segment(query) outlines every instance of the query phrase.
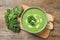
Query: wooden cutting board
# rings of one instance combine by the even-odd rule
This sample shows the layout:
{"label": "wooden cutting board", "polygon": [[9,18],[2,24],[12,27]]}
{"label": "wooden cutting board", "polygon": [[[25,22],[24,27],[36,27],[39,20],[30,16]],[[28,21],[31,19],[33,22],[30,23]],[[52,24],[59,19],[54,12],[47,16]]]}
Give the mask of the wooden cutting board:
{"label": "wooden cutting board", "polygon": [[[49,29],[45,28],[42,32],[34,34],[36,35],[36,36],[44,38],[48,38],[49,34],[51,30],[52,29]],[[21,5],[25,11],[28,7],[29,9],[29,6],[25,5]],[[25,31],[23,27],[22,27],[20,23],[20,29]],[[18,20],[20,20],[19,17]]]}

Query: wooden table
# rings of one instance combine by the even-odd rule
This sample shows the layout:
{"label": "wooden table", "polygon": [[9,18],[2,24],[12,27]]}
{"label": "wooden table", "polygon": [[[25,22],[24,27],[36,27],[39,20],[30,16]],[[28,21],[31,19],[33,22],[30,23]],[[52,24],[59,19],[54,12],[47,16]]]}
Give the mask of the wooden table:
{"label": "wooden table", "polygon": [[[0,0],[0,40],[60,40],[60,0],[46,0],[48,1],[44,0]],[[18,6],[22,5],[23,4],[30,6],[34,6],[39,7],[46,11],[46,12],[55,16],[54,28],[51,32],[49,38],[45,39],[37,37],[34,35],[28,33],[22,30],[21,31],[20,33],[15,33],[7,29],[6,25],[5,24],[4,18],[4,14],[7,8],[13,8],[14,6]]]}

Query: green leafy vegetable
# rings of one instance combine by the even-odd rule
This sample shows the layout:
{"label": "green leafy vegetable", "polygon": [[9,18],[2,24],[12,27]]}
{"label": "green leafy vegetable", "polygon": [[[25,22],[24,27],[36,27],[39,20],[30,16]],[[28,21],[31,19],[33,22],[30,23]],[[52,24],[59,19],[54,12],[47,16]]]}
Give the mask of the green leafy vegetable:
{"label": "green leafy vegetable", "polygon": [[35,26],[36,20],[33,16],[29,16],[28,18],[28,22],[31,26]]}
{"label": "green leafy vegetable", "polygon": [[7,9],[6,13],[5,14],[5,21],[8,28],[9,29],[15,32],[20,32],[19,21],[18,23],[17,17],[20,16],[23,10],[23,8],[21,7],[15,7],[11,10],[12,9]]}

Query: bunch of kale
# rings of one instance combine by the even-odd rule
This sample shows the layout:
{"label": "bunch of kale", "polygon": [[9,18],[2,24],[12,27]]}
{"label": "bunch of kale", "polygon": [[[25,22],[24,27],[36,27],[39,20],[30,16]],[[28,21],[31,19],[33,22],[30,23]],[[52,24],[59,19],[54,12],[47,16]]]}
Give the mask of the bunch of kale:
{"label": "bunch of kale", "polygon": [[22,7],[15,7],[12,9],[7,9],[6,13],[5,14],[5,21],[8,29],[12,30],[14,32],[20,32],[19,21],[17,19],[18,16],[19,18],[23,10]]}

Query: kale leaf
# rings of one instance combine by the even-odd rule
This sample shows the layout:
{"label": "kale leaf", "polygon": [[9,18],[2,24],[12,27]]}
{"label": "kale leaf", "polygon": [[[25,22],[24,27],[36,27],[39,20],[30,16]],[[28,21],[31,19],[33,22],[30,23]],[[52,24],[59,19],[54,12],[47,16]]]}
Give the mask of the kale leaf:
{"label": "kale leaf", "polygon": [[33,16],[29,16],[28,18],[28,22],[31,26],[35,26],[36,20]]}

